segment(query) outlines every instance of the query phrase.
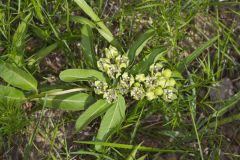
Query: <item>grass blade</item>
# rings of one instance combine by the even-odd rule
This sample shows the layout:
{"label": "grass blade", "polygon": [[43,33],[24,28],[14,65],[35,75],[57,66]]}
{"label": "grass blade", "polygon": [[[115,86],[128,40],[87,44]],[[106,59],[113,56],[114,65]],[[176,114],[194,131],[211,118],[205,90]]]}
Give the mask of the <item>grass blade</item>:
{"label": "grass blade", "polygon": [[187,66],[200,55],[203,51],[211,46],[218,38],[218,36],[215,37],[209,40],[205,43],[203,44],[198,48],[190,55],[177,64],[177,68],[180,72],[184,72],[183,71],[185,67],[186,66]]}
{"label": "grass blade", "polygon": [[32,5],[33,4],[35,11],[36,15],[41,22],[44,23],[44,18],[42,14],[42,10],[41,1],[37,0],[31,0]]}

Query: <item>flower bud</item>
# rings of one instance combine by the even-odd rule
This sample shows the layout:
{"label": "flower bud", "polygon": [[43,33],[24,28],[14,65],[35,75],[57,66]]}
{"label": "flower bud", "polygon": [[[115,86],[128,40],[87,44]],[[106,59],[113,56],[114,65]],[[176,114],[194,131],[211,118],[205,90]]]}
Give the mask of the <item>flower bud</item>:
{"label": "flower bud", "polygon": [[170,69],[166,69],[162,71],[162,75],[167,78],[170,78],[172,74],[172,71]]}
{"label": "flower bud", "polygon": [[161,96],[163,93],[163,89],[160,87],[158,87],[154,90],[154,94],[158,96]]}
{"label": "flower bud", "polygon": [[146,96],[148,100],[152,100],[157,98],[157,96],[153,93],[155,92],[150,91],[146,93]]}
{"label": "flower bud", "polygon": [[167,80],[166,85],[166,87],[171,87],[175,86],[176,82],[173,78],[169,78],[171,79]]}
{"label": "flower bud", "polygon": [[142,85],[138,82],[136,82],[136,84],[135,82],[133,86],[138,87],[140,87]]}

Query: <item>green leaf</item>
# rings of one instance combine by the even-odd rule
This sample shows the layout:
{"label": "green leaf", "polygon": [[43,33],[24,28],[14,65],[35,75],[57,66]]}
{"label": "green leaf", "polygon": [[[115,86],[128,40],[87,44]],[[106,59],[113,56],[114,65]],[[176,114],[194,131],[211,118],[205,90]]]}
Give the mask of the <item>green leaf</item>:
{"label": "green leaf", "polygon": [[218,38],[218,36],[217,36],[213,38],[208,40],[207,42],[203,44],[198,48],[190,55],[177,64],[177,68],[181,73],[182,71],[183,73],[185,66],[187,66],[195,59],[206,49],[210,47]]}
{"label": "green leaf", "polygon": [[[121,96],[119,96],[116,102],[108,109],[101,122],[100,127],[97,134],[96,139],[100,141],[104,141],[113,133],[116,128],[120,126],[125,117],[125,114],[126,106],[124,98]],[[101,149],[100,146],[96,146],[96,149],[99,150]]]}
{"label": "green leaf", "polygon": [[155,61],[159,56],[164,56],[162,55],[166,53],[166,50],[163,48],[159,48],[155,49],[149,54],[144,57],[143,60],[142,60],[131,68],[130,73],[135,74],[133,75],[140,73],[147,73],[149,70],[149,68]]}
{"label": "green leaf", "polygon": [[96,80],[96,79],[101,81],[106,82],[106,78],[105,78],[103,73],[95,70],[89,69],[67,69],[69,70],[65,70],[61,72],[59,76],[62,81],[68,82],[83,81],[92,80]]}
{"label": "green leaf", "polygon": [[93,10],[85,1],[86,0],[74,0],[85,13],[100,27],[103,31],[109,35],[111,35],[113,37],[112,33],[110,31],[105,25],[102,21]]}
{"label": "green leaf", "polygon": [[19,90],[9,86],[4,86],[0,85],[0,107],[2,103],[3,105],[7,103],[10,104],[8,103],[20,104],[26,99],[25,96],[22,91]]}
{"label": "green leaf", "polygon": [[35,78],[29,73],[11,64],[5,62],[1,60],[0,61],[0,77],[8,83],[16,87],[20,88],[24,90],[37,90],[37,82]]}
{"label": "green leaf", "polygon": [[88,108],[83,114],[82,113],[78,119],[77,119],[75,127],[77,131],[81,130],[86,126],[93,120],[102,114],[109,108],[111,104],[107,103],[105,100],[101,99],[102,100],[98,100],[97,102],[90,106]]}
{"label": "green leaf", "polygon": [[81,44],[83,52],[83,57],[84,55],[85,62],[89,68],[96,68],[96,55],[94,51],[93,38],[93,33],[91,28],[87,25],[83,25],[83,27],[81,29],[81,38],[82,36]]}
{"label": "green leaf", "polygon": [[85,93],[84,93],[74,92],[76,93],[71,93],[60,95],[53,96],[49,96],[43,97],[39,99],[41,103],[44,103],[46,100],[46,107],[53,108],[61,109],[63,110],[67,110],[76,111],[85,109],[88,106],[94,101],[93,97]]}
{"label": "green leaf", "polygon": [[35,64],[36,63],[40,62],[40,60],[41,60],[53,51],[58,47],[58,43],[56,43],[58,42],[54,43],[46,47],[41,49],[31,57],[28,59],[28,63],[29,61],[28,65],[31,66]]}
{"label": "green leaf", "polygon": [[17,64],[22,65],[23,58],[24,54],[24,48],[23,46],[25,43],[26,34],[27,30],[28,22],[29,22],[31,17],[32,17],[30,12],[22,21],[17,28],[13,36],[12,43],[12,49],[10,55],[9,55],[12,60]]}
{"label": "green leaf", "polygon": [[42,14],[42,10],[41,1],[37,0],[31,0],[32,5],[33,4],[37,18],[43,23],[44,23],[44,18]]}
{"label": "green leaf", "polygon": [[135,42],[133,43],[128,52],[128,56],[131,63],[137,55],[138,56],[144,47],[147,43],[153,36],[155,32],[153,29],[151,29],[147,31],[139,36]]}

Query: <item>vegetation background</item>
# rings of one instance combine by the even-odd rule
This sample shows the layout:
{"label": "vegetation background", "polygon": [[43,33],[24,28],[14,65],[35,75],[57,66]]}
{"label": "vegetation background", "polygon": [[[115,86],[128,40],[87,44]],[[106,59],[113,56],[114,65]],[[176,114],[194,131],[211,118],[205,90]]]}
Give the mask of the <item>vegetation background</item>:
{"label": "vegetation background", "polygon": [[[163,160],[211,159],[231,160],[240,159],[240,109],[239,105],[240,95],[240,2],[236,0],[229,1],[215,0],[86,0],[115,36],[126,49],[136,38],[140,34],[150,28],[155,29],[156,33],[144,49],[139,58],[149,53],[152,48],[165,48],[167,52],[162,60],[168,63],[172,69],[177,69],[179,62],[186,60],[180,69],[182,76],[180,81],[182,85],[178,99],[172,103],[158,102],[141,107],[131,108],[127,111],[127,116],[121,128],[117,128],[117,133],[108,141],[112,143],[102,143],[108,147],[105,153],[97,153],[91,144],[84,144],[78,141],[92,141],[99,125],[99,119],[91,123],[87,128],[80,132],[75,132],[74,127],[75,120],[81,112],[74,112],[42,108],[41,104],[30,102],[26,103],[22,106],[15,104],[0,103],[0,159],[95,159],[112,159],[116,160],[129,159]],[[81,45],[81,28],[83,24],[81,17],[89,18],[74,1],[62,0],[0,0],[0,59],[11,61],[28,70],[40,83],[40,90],[45,90],[59,86],[68,88],[69,86],[58,79],[60,71],[70,68],[83,68],[84,64]],[[101,56],[104,48],[110,45],[95,29],[93,34],[96,53]],[[6,84],[1,78],[0,84]]]}

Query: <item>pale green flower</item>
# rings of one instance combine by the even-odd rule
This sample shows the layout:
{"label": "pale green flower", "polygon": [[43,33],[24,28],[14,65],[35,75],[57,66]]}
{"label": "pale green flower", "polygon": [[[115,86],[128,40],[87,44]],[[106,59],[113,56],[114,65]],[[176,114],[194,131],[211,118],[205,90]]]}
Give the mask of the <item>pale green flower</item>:
{"label": "pale green flower", "polygon": [[96,94],[102,94],[107,90],[108,86],[108,84],[104,82],[100,81],[95,81],[94,84],[94,90]]}
{"label": "pale green flower", "polygon": [[167,79],[163,77],[161,77],[157,79],[156,82],[157,86],[159,86],[163,88],[167,87],[166,86]]}
{"label": "pale green flower", "polygon": [[130,93],[133,99],[138,100],[142,99],[142,97],[143,99],[145,95],[145,91],[141,85],[138,87],[136,87],[136,86],[131,89],[131,93]]}
{"label": "pale green flower", "polygon": [[152,100],[157,98],[157,97],[153,91],[148,91],[146,94],[147,100],[151,101]]}
{"label": "pale green flower", "polygon": [[107,58],[112,59],[114,59],[119,55],[118,50],[114,47],[110,45],[110,47],[109,48],[105,48],[105,53]]}
{"label": "pale green flower", "polygon": [[146,88],[150,88],[155,87],[156,83],[156,77],[146,76],[145,82],[144,83]]}
{"label": "pale green flower", "polygon": [[166,69],[162,71],[162,75],[167,78],[170,78],[172,74],[172,71],[170,69]]}
{"label": "pale green flower", "polygon": [[120,67],[119,68],[123,69],[121,68],[127,68],[127,67],[129,64],[129,60],[127,56],[125,55],[119,55],[117,56],[115,62],[116,60],[116,64]]}
{"label": "pale green flower", "polygon": [[107,72],[107,70],[110,66],[110,60],[106,58],[101,58],[97,61],[97,65],[98,69],[104,72]]}
{"label": "pale green flower", "polygon": [[147,79],[146,78],[144,74],[139,74],[135,76],[135,80],[139,82],[143,82]]}
{"label": "pale green flower", "polygon": [[134,83],[134,79],[132,75],[129,76],[128,73],[125,72],[121,77],[121,79],[120,79],[118,88],[121,94],[124,95],[122,94],[127,94],[130,90],[130,88],[133,84]]}
{"label": "pale green flower", "polygon": [[166,102],[171,102],[176,99],[177,99],[177,95],[175,94],[177,94],[177,90],[174,88],[170,87],[168,88],[163,90],[163,95],[162,96],[163,100],[168,101]]}
{"label": "pale green flower", "polygon": [[151,72],[152,76],[153,74],[158,72],[162,70],[163,68],[163,64],[161,62],[157,62],[159,63],[152,64],[149,69],[149,71]]}
{"label": "pale green flower", "polygon": [[133,84],[134,82],[135,81],[133,76],[128,74],[126,71],[122,76],[122,80],[128,83],[128,84],[130,88]]}
{"label": "pale green flower", "polygon": [[158,88],[154,89],[154,94],[157,96],[161,96],[163,93],[163,89],[160,87],[156,87]]}
{"label": "pale green flower", "polygon": [[171,79],[168,79],[166,83],[166,87],[174,87],[176,83],[176,82],[173,78],[169,78]]}
{"label": "pale green flower", "polygon": [[107,68],[107,72],[108,76],[112,78],[113,79],[117,78],[121,75],[121,71],[120,68],[116,67],[118,66],[114,64],[113,64],[109,65],[109,67]]}
{"label": "pale green flower", "polygon": [[111,103],[115,101],[117,98],[117,93],[115,89],[109,89],[105,91],[103,95],[103,99],[104,97],[107,101],[107,102]]}

